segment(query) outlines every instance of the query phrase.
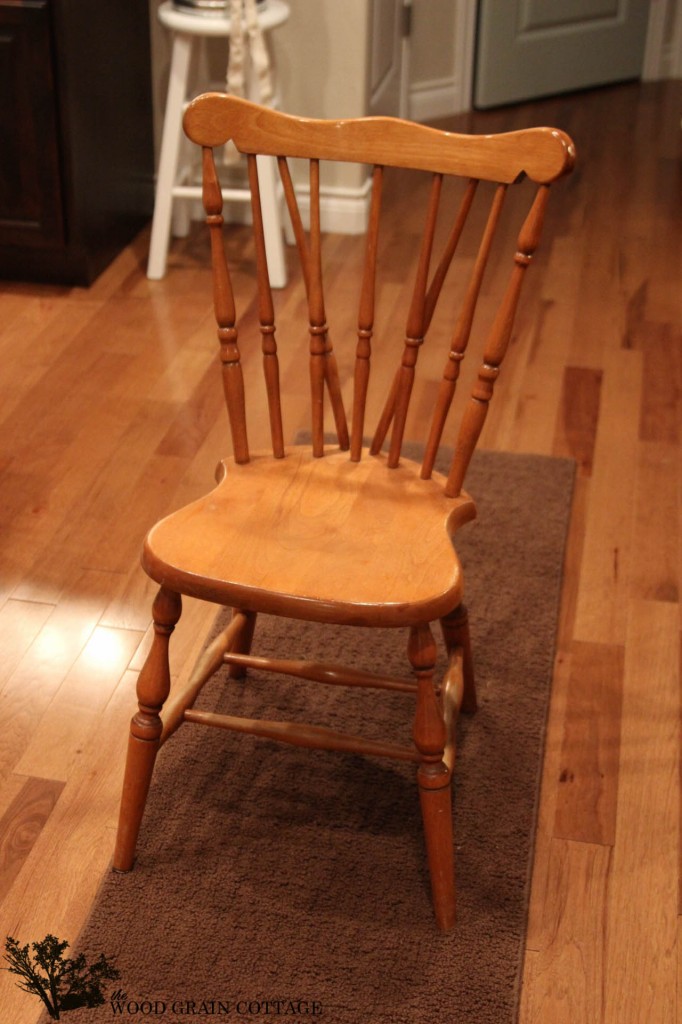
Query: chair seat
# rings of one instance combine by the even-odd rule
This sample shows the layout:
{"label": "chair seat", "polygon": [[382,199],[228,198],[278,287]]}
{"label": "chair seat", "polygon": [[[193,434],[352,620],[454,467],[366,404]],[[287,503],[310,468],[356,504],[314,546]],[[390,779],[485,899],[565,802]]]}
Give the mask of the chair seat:
{"label": "chair seat", "polygon": [[173,591],[248,610],[341,624],[397,626],[432,621],[451,611],[461,601],[461,569],[451,538],[459,525],[475,516],[475,504],[466,494],[450,499],[443,494],[444,478],[436,473],[428,482],[419,478],[420,466],[406,459],[395,469],[387,469],[385,457],[364,455],[360,462],[350,462],[348,453],[329,448],[321,459],[313,457],[309,447],[288,448],[283,460],[256,454],[246,465],[224,460],[224,478],[212,492],[159,522],[146,537],[142,561],[147,574]]}

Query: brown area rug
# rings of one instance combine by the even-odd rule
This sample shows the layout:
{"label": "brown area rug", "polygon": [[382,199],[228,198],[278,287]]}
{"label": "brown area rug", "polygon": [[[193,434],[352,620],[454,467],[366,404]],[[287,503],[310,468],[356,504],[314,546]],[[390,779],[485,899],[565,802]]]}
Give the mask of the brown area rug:
{"label": "brown area rug", "polygon": [[[414,769],[410,766],[323,752],[303,751],[216,730],[182,729],[160,755],[134,872],[108,876],[78,947],[90,954],[105,951],[122,973],[117,986],[127,994],[121,1019],[172,1022],[217,1018],[237,1022],[322,1021],[332,1024],[413,1024],[460,1021],[469,1024],[510,1024],[516,1022],[538,783],[552,670],[564,547],[573,481],[572,461],[479,452],[466,485],[479,501],[479,520],[461,531],[456,542],[464,564],[480,701],[479,714],[461,721],[455,795],[458,925],[447,937],[436,932],[431,911]],[[269,717],[289,717],[308,709],[309,720],[401,739],[410,736],[412,698],[260,678],[255,672],[244,682],[213,681],[204,691],[201,706]],[[347,659],[394,674],[406,671],[405,633],[386,630],[377,641],[360,629],[288,624],[264,618],[258,624],[253,651]],[[72,1023],[112,1021],[114,1008],[110,1004],[67,1014]]]}

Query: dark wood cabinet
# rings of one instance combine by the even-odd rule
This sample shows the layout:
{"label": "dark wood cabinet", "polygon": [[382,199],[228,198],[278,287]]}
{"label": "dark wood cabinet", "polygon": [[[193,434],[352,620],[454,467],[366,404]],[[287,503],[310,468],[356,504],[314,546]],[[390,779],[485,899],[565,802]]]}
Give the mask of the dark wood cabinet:
{"label": "dark wood cabinet", "polygon": [[81,285],[89,284],[150,218],[153,207],[153,147],[148,0],[0,0],[0,195],[0,277]]}

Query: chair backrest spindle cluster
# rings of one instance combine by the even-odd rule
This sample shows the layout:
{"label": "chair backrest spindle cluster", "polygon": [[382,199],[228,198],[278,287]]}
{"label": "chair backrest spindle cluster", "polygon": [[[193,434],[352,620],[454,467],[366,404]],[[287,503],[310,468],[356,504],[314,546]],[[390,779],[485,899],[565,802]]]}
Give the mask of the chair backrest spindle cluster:
{"label": "chair backrest spindle cluster", "polygon": [[[376,118],[331,122],[293,118],[223,94],[207,94],[191,103],[184,122],[188,136],[203,147],[204,203],[211,235],[215,309],[223,368],[223,378],[236,462],[249,461],[243,376],[238,341],[234,298],[222,237],[222,198],[212,151],[230,138],[247,157],[252,206],[258,288],[258,308],[273,452],[276,458],[285,455],[273,297],[268,276],[258,174],[258,154],[276,158],[307,294],[310,346],[311,427],[313,455],[322,457],[325,443],[324,409],[326,393],[331,404],[339,446],[358,462],[362,456],[370,365],[375,327],[377,259],[385,166],[409,167],[431,173],[431,184],[400,360],[370,446],[370,453],[377,456],[388,439],[387,467],[396,467],[400,460],[418,357],[482,180],[494,183],[493,197],[451,337],[424,453],[421,476],[429,479],[442,440],[470,336],[481,288],[509,185],[525,176],[535,182],[538,189],[520,232],[508,283],[484,345],[482,361],[456,437],[446,493],[454,497],[460,493],[469,462],[483,427],[494,386],[509,343],[525,272],[537,247],[551,183],[571,169],[575,157],[571,140],[556,129],[539,128],[487,137],[454,135],[392,119]],[[372,166],[371,200],[359,299],[350,436],[347,423],[337,364],[330,339],[323,286],[320,211],[320,159],[351,160]],[[464,178],[464,190],[441,255],[431,273],[444,175]],[[305,232],[287,160],[291,157],[308,158],[310,170],[310,228]]]}

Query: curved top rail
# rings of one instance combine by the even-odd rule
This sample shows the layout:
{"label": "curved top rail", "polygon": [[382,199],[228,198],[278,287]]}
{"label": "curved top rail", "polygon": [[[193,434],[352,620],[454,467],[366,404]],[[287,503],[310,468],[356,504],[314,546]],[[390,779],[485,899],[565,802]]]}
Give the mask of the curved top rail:
{"label": "curved top rail", "polygon": [[469,135],[448,132],[394,118],[372,117],[338,120],[320,120],[288,115],[224,93],[206,93],[191,102],[184,116],[184,131],[193,142],[206,147],[221,146],[231,139],[241,152],[290,157],[314,158],[402,167],[510,183],[526,176],[539,184],[549,184],[572,169],[575,159],[575,147],[570,137],[560,130],[547,127],[537,127],[493,135]]}

